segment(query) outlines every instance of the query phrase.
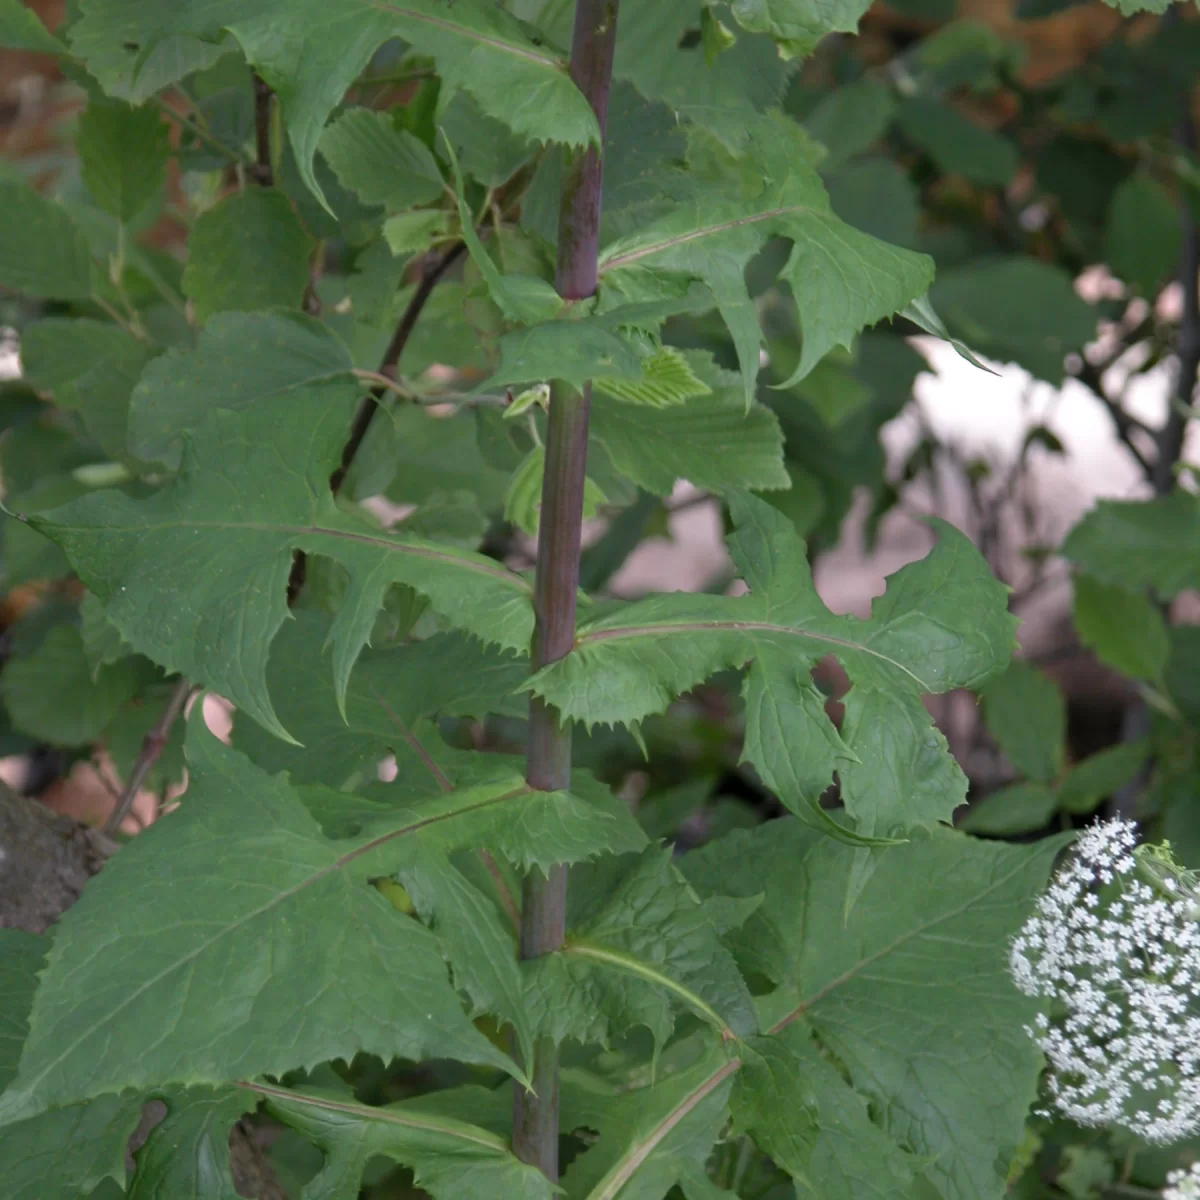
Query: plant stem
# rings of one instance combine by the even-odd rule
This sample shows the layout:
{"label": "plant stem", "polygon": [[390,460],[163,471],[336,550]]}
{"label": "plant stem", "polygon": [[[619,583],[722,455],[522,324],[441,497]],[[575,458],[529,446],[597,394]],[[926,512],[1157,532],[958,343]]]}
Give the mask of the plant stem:
{"label": "plant stem", "polygon": [[252,169],[254,181],[261,186],[270,187],[274,184],[271,149],[271,111],[272,91],[270,87],[256,72],[253,79],[255,114],[256,161]]}
{"label": "plant stem", "polygon": [[[400,358],[422,312],[442,276],[466,251],[465,243],[460,241],[451,246],[428,264],[422,273],[418,287],[402,315],[384,356],[377,374],[394,383]],[[354,419],[350,435],[343,449],[341,463],[331,476],[330,485],[335,495],[339,492],[367,433],[386,387],[380,383],[361,403]]]}
{"label": "plant stem", "polygon": [[[591,387],[578,391],[556,384],[549,409],[534,597],[536,623],[531,656],[534,671],[567,655],[574,644]],[[603,164],[598,147],[577,155],[565,174],[561,191],[556,287],[564,300],[582,300],[596,293]],[[513,1148],[519,1158],[538,1167],[552,1182],[558,1178],[558,1053],[545,1039],[536,1047],[531,1091],[515,1088]],[[590,103],[604,134],[615,44],[618,0],[577,0],[570,66],[571,77]],[[564,938],[567,888],[566,867],[552,867],[547,878],[534,869],[524,882],[520,947],[522,959],[533,958],[560,948]],[[533,788],[550,791],[569,787],[571,764],[571,732],[561,726],[558,711],[536,698],[531,701],[527,769],[527,780]]]}
{"label": "plant stem", "polygon": [[154,727],[145,735],[139,755],[115,807],[102,827],[102,834],[113,837],[128,814],[146,778],[163,751],[175,722],[183,712],[192,690],[192,685],[187,679],[180,679]]}

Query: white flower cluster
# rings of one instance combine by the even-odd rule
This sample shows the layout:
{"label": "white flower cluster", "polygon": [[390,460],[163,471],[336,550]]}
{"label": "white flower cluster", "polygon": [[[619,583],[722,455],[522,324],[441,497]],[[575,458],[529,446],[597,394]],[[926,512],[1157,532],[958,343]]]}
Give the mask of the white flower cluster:
{"label": "white flower cluster", "polygon": [[1030,1033],[1047,1057],[1051,1068],[1048,1083],[1053,1105],[1081,1125],[1121,1125],[1152,1143],[1176,1141],[1200,1129],[1200,931],[1196,918],[1196,895],[1182,873],[1151,848],[1136,849],[1135,826],[1119,820],[1091,827],[1076,842],[1074,858],[1060,871],[1011,947],[1010,968],[1020,990],[1045,1002]]}
{"label": "white flower cluster", "polygon": [[1188,1169],[1171,1171],[1167,1177],[1167,1186],[1162,1193],[1162,1200],[1200,1200],[1200,1162],[1195,1162]]}

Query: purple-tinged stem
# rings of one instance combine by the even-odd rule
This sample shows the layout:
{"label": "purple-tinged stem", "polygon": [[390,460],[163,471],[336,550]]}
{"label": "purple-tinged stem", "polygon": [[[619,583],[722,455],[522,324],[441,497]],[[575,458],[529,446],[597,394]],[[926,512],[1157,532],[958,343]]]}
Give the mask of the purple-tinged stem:
{"label": "purple-tinged stem", "polygon": [[[549,409],[534,597],[536,621],[531,660],[535,670],[567,655],[574,644],[591,387],[586,384],[581,392],[556,384]],[[585,299],[596,292],[602,188],[602,161],[599,149],[592,148],[577,156],[566,170],[561,193],[556,288],[565,300]],[[539,1168],[552,1182],[558,1179],[558,1053],[552,1044],[543,1040],[536,1048],[530,1092],[518,1087],[515,1092],[513,1146],[518,1158]],[[603,132],[606,124],[619,0],[577,0],[570,69],[573,80],[590,102]],[[566,868],[552,867],[548,877],[533,869],[524,881],[520,953],[526,960],[559,949],[564,939],[567,889]],[[564,789],[570,784],[571,732],[561,727],[557,710],[535,698],[531,703],[526,779],[533,788],[549,791]]]}

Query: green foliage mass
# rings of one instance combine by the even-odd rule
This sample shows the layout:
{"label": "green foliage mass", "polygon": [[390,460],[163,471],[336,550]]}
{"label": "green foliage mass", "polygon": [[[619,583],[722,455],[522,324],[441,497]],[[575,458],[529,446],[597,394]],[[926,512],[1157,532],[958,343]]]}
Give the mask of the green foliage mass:
{"label": "green foliage mass", "polygon": [[[17,336],[21,377],[0,381],[3,751],[94,762],[115,791],[153,790],[156,820],[134,838],[109,828],[108,862],[46,935],[0,929],[0,1196],[17,1200],[234,1200],[238,1127],[294,1199],[779,1200],[1046,1200],[1116,1179],[1151,1195],[1170,1164],[1035,1115],[1041,1066],[1007,954],[1073,827],[1133,788],[1141,822],[1196,862],[1200,640],[1168,607],[1200,584],[1200,508],[1186,464],[1187,321],[1161,300],[1194,239],[1200,163],[1176,130],[1200,57],[1195,20],[1125,24],[1090,61],[1047,78],[1026,73],[1019,41],[930,0],[873,10],[871,39],[856,39],[864,0],[396,0],[73,0],[53,32],[19,0],[0,0],[0,47],[57,60],[48,151],[0,170],[0,322]],[[1051,415],[1029,430],[1012,476],[958,456],[921,423],[899,462],[881,437],[950,348],[1057,388],[1070,377],[1104,405],[1156,498],[1103,500],[1063,538],[1078,642],[1143,705],[1135,735],[1080,755],[1055,668],[1014,656],[1021,595],[981,518],[978,539],[938,518],[860,616],[832,609],[813,580],[847,529],[873,540],[949,463],[979,511],[1038,456],[1065,452]],[[690,590],[634,594],[632,581],[693,519],[717,525],[710,574]],[[1149,379],[1173,355],[1176,398],[1160,429],[1126,411],[1110,367]],[[956,760],[929,703],[954,692],[980,699],[980,743]],[[1025,546],[1035,591],[1054,546]],[[1080,274],[1103,260],[1113,278],[1085,296]],[[227,739],[207,724],[224,705],[233,713]],[[1047,16],[1061,4],[1022,1],[1020,16]]]}

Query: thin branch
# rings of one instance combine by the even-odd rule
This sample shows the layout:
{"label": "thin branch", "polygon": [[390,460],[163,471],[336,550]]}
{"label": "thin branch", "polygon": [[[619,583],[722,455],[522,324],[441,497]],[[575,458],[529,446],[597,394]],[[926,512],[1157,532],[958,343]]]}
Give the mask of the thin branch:
{"label": "thin branch", "polygon": [[1119,402],[1112,399],[1105,390],[1102,379],[1105,367],[1085,361],[1075,377],[1093,393],[1108,413],[1120,440],[1137,463],[1147,481],[1153,481],[1155,468],[1133,438],[1134,431],[1140,431],[1152,438],[1156,437],[1154,432],[1123,409]]}
{"label": "thin branch", "polygon": [[177,684],[156,724],[144,737],[141,750],[117,804],[103,825],[102,832],[105,836],[113,837],[129,812],[146,779],[158,760],[169,739],[174,724],[183,712],[193,688],[189,680],[181,679]]}
{"label": "thin branch", "polygon": [[256,160],[251,172],[255,182],[264,187],[271,187],[274,183],[271,143],[271,117],[272,91],[270,87],[256,72],[253,77],[256,145]]}
{"label": "thin branch", "polygon": [[[384,355],[377,376],[394,384],[399,360],[422,312],[440,279],[466,251],[465,243],[459,241],[429,262],[422,274],[418,287],[402,315]],[[335,495],[339,493],[348,472],[367,434],[384,391],[384,386],[378,383],[370,395],[364,398],[354,418],[350,434],[344,447],[340,464],[330,477],[330,487]]]}

